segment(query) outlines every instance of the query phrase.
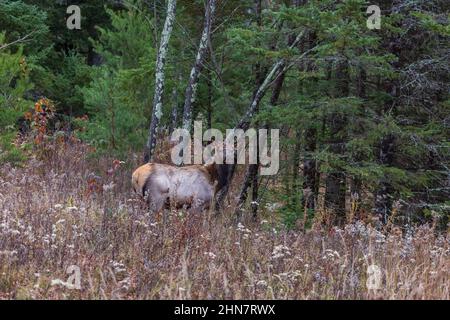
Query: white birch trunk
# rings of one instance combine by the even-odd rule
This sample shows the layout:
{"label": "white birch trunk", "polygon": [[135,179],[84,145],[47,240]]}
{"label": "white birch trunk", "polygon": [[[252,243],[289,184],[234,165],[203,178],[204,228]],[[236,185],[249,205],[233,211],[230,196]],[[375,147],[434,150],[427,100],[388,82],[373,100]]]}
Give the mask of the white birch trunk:
{"label": "white birch trunk", "polygon": [[214,20],[214,16],[216,5],[216,0],[208,0],[208,1],[205,13],[205,19],[204,26],[197,53],[195,62],[190,74],[189,81],[188,85],[186,89],[184,106],[183,111],[183,128],[190,131],[192,123],[192,106],[195,101],[196,97],[198,83],[200,74],[203,67],[203,62],[205,58],[208,48],[208,43],[211,31],[211,28]]}
{"label": "white birch trunk", "polygon": [[162,99],[164,91],[164,83],[165,77],[164,70],[170,37],[171,35],[175,18],[176,0],[168,0],[167,13],[161,36],[161,39],[156,63],[155,78],[155,92],[153,102],[153,107],[152,116],[144,158],[145,162],[152,162],[154,151],[156,143],[157,133],[160,120],[162,116]]}

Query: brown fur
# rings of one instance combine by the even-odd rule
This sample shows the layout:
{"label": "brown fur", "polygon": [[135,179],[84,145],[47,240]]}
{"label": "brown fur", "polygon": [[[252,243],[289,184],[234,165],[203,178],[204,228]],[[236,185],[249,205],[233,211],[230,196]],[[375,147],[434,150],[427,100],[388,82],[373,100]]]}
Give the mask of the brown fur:
{"label": "brown fur", "polygon": [[[209,208],[211,198],[225,185],[228,175],[228,166],[215,164],[205,165],[193,165],[182,167],[178,167],[165,164],[148,163],[136,169],[132,176],[132,184],[134,191],[144,197],[147,197],[147,202],[153,207],[154,211],[159,211],[170,202],[177,207],[187,206],[188,207],[197,207],[201,209]],[[214,195],[208,196],[206,190],[213,190]],[[181,195],[176,194],[177,190],[181,190]],[[183,182],[185,177],[187,182]],[[178,181],[178,183],[173,183],[173,181]],[[180,183],[185,185],[180,187]]]}
{"label": "brown fur", "polygon": [[149,163],[146,164],[141,166],[134,171],[132,175],[132,185],[135,192],[142,195],[143,196],[145,195],[143,190],[146,182],[150,174],[152,173],[153,169],[153,164]]}

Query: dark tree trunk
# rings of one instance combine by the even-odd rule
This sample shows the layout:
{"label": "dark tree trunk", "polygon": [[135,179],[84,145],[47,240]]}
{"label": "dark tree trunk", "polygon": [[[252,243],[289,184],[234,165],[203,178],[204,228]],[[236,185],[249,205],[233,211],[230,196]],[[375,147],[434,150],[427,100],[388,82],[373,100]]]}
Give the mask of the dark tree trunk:
{"label": "dark tree trunk", "polygon": [[293,158],[292,167],[292,180],[291,184],[292,186],[292,193],[295,197],[295,203],[296,205],[300,203],[297,198],[297,195],[299,195],[299,189],[300,185],[298,181],[299,171],[300,162],[301,146],[301,130],[297,128],[294,130],[295,136],[295,140],[296,140],[293,151],[292,160]]}
{"label": "dark tree trunk", "polygon": [[[252,178],[254,174],[255,168],[257,169],[257,166],[251,165],[250,164],[247,168],[242,186],[238,199],[237,209],[240,210],[241,209],[240,207],[244,204],[247,199],[248,193],[248,189],[252,183],[253,179]],[[239,215],[239,211],[235,212]]]}
{"label": "dark tree trunk", "polygon": [[312,153],[315,152],[316,148],[317,130],[314,128],[310,128],[305,131],[305,157],[303,163],[303,176],[304,180],[303,185],[303,208],[311,209],[314,210],[315,208],[318,189],[317,180],[316,161],[312,157]]}
{"label": "dark tree trunk", "polygon": [[[251,205],[253,217],[257,217],[258,201],[258,164],[250,164],[247,169],[242,187],[239,194],[237,208],[237,214],[240,214],[241,207],[245,202],[247,198],[248,189],[252,184],[252,201]],[[285,77],[285,73],[279,75],[275,82],[270,101],[270,103],[273,107],[277,104],[282,88]],[[261,83],[262,81],[260,77],[257,77],[256,81]],[[263,128],[267,129],[268,125]],[[259,148],[258,153],[259,155]],[[258,109],[255,110],[258,111]]]}
{"label": "dark tree trunk", "polygon": [[[389,177],[385,174],[380,180],[375,195],[374,212],[380,219],[383,224],[387,223],[392,210],[394,188],[393,187]],[[384,167],[388,167],[393,165],[395,153],[395,145],[396,137],[394,133],[388,133],[380,140],[377,157],[378,163]],[[396,94],[396,86],[391,82],[381,82],[377,85],[389,95],[393,98]],[[385,102],[381,111],[381,116],[390,111],[392,104],[392,100],[388,98]]]}
{"label": "dark tree trunk", "polygon": [[[247,168],[241,190],[240,191],[236,208],[236,213],[239,220],[241,215],[242,207],[246,201],[248,196],[248,189],[252,184],[254,192],[252,192],[252,211],[255,218],[257,214],[257,210],[258,180],[258,164],[250,164]],[[255,81],[256,85],[253,94],[253,99],[255,98],[258,89],[264,81],[264,72],[261,66],[258,62],[255,67]],[[262,0],[255,0],[255,8],[256,22],[259,27],[263,26],[262,25]],[[256,149],[259,151],[258,144]],[[258,107],[255,111],[258,112]],[[259,144],[259,141],[256,143]]]}
{"label": "dark tree trunk", "polygon": [[[272,67],[266,76],[264,80],[260,86],[256,90],[253,98],[251,103],[246,112],[235,128],[239,129],[248,130],[251,120],[255,114],[260,102],[264,96],[271,83],[273,79],[278,79],[280,75],[284,75],[294,64],[287,64],[286,60],[282,58],[277,61]],[[289,46],[291,49],[297,46],[300,41],[304,36],[304,32],[301,32],[292,42]],[[311,51],[308,51],[301,54],[298,58],[299,61],[306,56]]]}
{"label": "dark tree trunk", "polygon": [[[332,168],[327,177],[326,186],[325,203],[326,207],[330,209],[336,217],[337,222],[340,223],[344,222],[345,214],[345,181],[346,177],[341,168],[337,167],[338,168]],[[329,132],[330,137],[328,142],[330,152],[338,157],[344,154],[344,144],[343,131],[345,128],[347,120],[346,116],[342,113],[336,111],[331,114],[328,120]],[[347,60],[343,58],[338,64],[336,68],[336,86],[334,94],[335,98],[346,97],[349,95],[349,65]]]}
{"label": "dark tree trunk", "polygon": [[[349,193],[351,207],[350,208],[350,212],[357,215],[360,209],[361,199],[361,193],[362,183],[360,177],[356,176],[350,176],[349,179],[349,189],[350,195]],[[358,69],[357,81],[356,86],[357,96],[363,101],[366,97],[366,86],[367,76],[366,71],[362,65]],[[364,160],[357,154],[353,160],[355,163],[359,163]]]}
{"label": "dark tree trunk", "polygon": [[[243,129],[245,132],[249,128],[251,121],[257,110],[260,103],[271,83],[273,79],[277,79],[282,74],[286,73],[294,64],[287,64],[286,60],[282,58],[277,61],[271,68],[261,85],[258,88],[246,112],[234,129]],[[220,209],[229,189],[230,184],[234,175],[236,164],[231,164],[229,167],[226,184],[217,196],[216,203],[216,212]],[[299,41],[303,39],[304,32],[300,32],[289,47],[290,48],[296,47]],[[296,58],[299,61],[309,54],[312,50],[308,50]]]}
{"label": "dark tree trunk", "polygon": [[253,178],[252,183],[252,201],[251,203],[252,215],[255,220],[257,217],[259,203],[258,194],[259,185],[258,182],[258,168],[256,165],[252,175]]}
{"label": "dark tree trunk", "polygon": [[357,84],[357,94],[361,99],[365,99],[366,97],[366,88],[367,74],[365,68],[364,70],[364,66],[360,66],[359,68],[359,72]]}
{"label": "dark tree trunk", "polygon": [[[314,127],[308,127],[304,132],[304,148],[303,171],[303,191],[302,208],[306,210],[310,209],[315,210],[317,202],[318,190],[318,173],[316,167],[316,161],[313,157],[313,153],[316,151],[317,143],[317,129]],[[308,36],[308,48],[313,48],[317,41],[316,33],[312,32]],[[310,61],[305,63],[304,68],[307,72],[311,71],[313,67],[313,62]],[[304,92],[308,88],[303,88]],[[306,3],[306,1],[302,1],[302,3]],[[331,77],[330,73],[329,80]]]}
{"label": "dark tree trunk", "polygon": [[[392,197],[393,188],[387,176],[384,176],[381,180],[376,194],[375,201],[374,210],[384,224],[387,223],[389,217],[392,209],[393,198]],[[381,140],[378,158],[380,164],[384,166],[388,166],[392,165],[394,157],[394,152],[395,136],[392,134],[388,134]]]}

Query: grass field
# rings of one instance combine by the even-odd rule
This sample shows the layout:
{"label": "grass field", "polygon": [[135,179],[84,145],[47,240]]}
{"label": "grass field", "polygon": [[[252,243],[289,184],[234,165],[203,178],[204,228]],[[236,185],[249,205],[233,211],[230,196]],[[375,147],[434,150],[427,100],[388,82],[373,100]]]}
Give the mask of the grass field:
{"label": "grass field", "polygon": [[[388,226],[380,232],[362,222],[355,221],[340,228],[327,228],[315,223],[309,231],[287,230],[274,218],[276,213],[263,212],[257,221],[244,218],[240,223],[236,223],[230,210],[218,216],[212,213],[189,215],[181,211],[166,212],[165,218],[149,216],[142,202],[131,193],[129,182],[132,168],[138,164],[132,156],[122,164],[108,158],[88,160],[86,148],[80,146],[69,148],[52,147],[41,160],[31,159],[17,169],[3,163],[0,169],[0,299],[450,299],[450,244],[448,235],[436,232],[432,226],[426,225],[408,230]],[[74,288],[71,276],[74,268],[80,268],[80,289]],[[367,290],[367,283],[377,286],[379,290]],[[377,282],[377,269],[380,276]]]}

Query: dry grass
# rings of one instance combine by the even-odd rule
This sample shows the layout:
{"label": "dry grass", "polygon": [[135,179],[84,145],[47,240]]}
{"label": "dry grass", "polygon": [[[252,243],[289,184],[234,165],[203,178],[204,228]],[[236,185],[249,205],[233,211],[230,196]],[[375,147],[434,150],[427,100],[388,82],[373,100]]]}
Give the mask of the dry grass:
{"label": "dry grass", "polygon": [[[218,217],[211,214],[192,216],[179,212],[168,212],[164,220],[149,216],[141,202],[136,200],[129,190],[130,169],[138,163],[132,159],[114,170],[111,159],[87,160],[85,147],[53,147],[43,161],[31,160],[24,167],[15,169],[3,164],[0,170],[0,298],[7,299],[295,299],[450,299],[449,266],[450,245],[448,235],[435,232],[430,226],[422,226],[402,233],[397,229],[380,232],[360,222],[327,230],[317,227],[307,232],[288,231],[269,218],[257,222],[245,221],[238,225],[232,222],[231,213],[225,213]],[[377,264],[382,272],[382,282],[379,290],[369,292],[366,287],[367,269],[370,264]],[[64,283],[70,275],[65,272],[70,265],[80,266],[81,274],[81,290],[68,288]],[[56,284],[58,278],[63,283]]]}

